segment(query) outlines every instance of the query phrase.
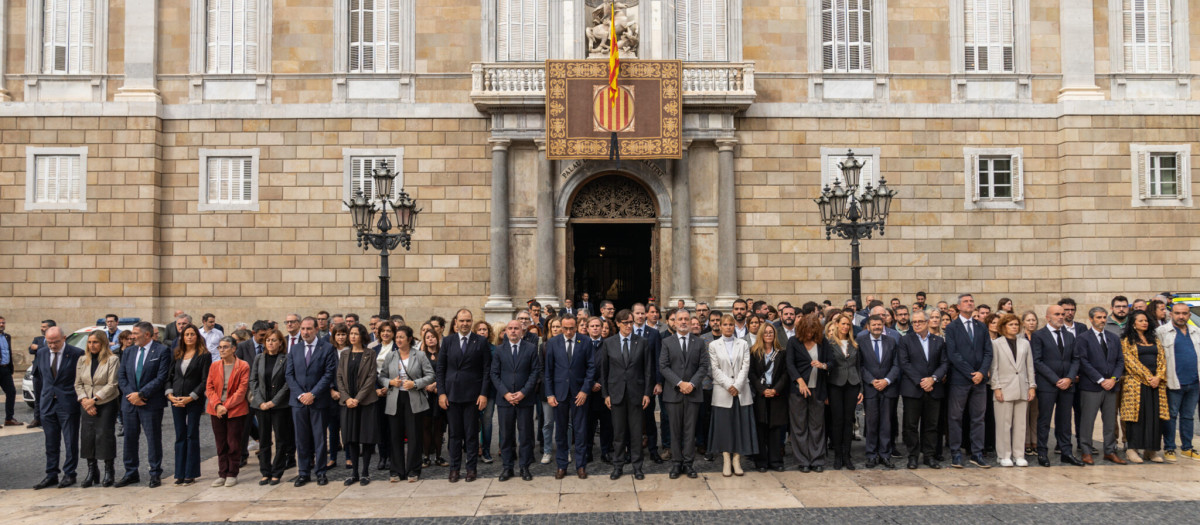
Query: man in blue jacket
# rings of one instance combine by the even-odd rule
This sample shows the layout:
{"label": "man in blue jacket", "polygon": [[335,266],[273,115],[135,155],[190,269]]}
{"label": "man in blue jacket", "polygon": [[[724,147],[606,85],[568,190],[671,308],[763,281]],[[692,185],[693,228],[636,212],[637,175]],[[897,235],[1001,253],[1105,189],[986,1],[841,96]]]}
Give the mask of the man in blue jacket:
{"label": "man in blue jacket", "polygon": [[[57,484],[58,488],[67,488],[75,483],[79,449],[80,406],[74,388],[77,362],[84,352],[80,349],[66,344],[60,327],[51,327],[45,334],[46,345],[38,349],[34,364],[34,387],[41,401],[39,406],[45,439],[46,477],[33,487],[40,490]],[[66,447],[65,460],[62,466],[63,480],[58,481],[60,444]]]}
{"label": "man in blue jacket", "polygon": [[530,481],[534,478],[529,469],[532,462],[534,440],[533,429],[534,406],[538,401],[535,395],[535,389],[542,370],[542,364],[536,346],[522,339],[522,323],[514,320],[508,323],[505,332],[507,337],[497,348],[490,364],[490,378],[496,390],[500,448],[503,469],[497,481],[504,482],[514,477],[513,467],[518,446],[516,440],[519,428],[520,473],[523,480]]}
{"label": "man in blue jacket", "polygon": [[335,381],[337,366],[337,354],[330,343],[318,339],[316,318],[306,317],[301,321],[299,341],[289,349],[285,370],[285,376],[292,396],[289,402],[292,412],[295,434],[298,474],[294,482],[295,487],[301,487],[311,481],[314,472],[318,485],[327,485],[327,445],[325,435],[328,425],[327,416],[333,405],[330,389]]}
{"label": "man in blue jacket", "polygon": [[986,401],[989,391],[987,384],[992,357],[992,346],[986,325],[972,318],[974,300],[972,294],[961,294],[958,301],[959,318],[952,321],[945,330],[946,346],[951,369],[949,384],[948,415],[949,446],[952,456],[951,467],[964,468],[963,457],[962,429],[964,412],[969,412],[970,444],[970,462],[980,468],[991,468],[982,455],[984,443]]}
{"label": "man in blue jacket", "polygon": [[[588,397],[595,380],[595,363],[593,346],[588,339],[577,333],[575,317],[564,317],[562,321],[562,335],[549,340],[546,352],[545,379],[544,383],[547,400],[554,412],[556,432],[556,460],[557,466],[556,479],[564,479],[568,466],[568,441],[573,439],[576,470],[580,479],[586,479],[587,449],[588,442],[587,423],[589,409]],[[572,435],[568,437],[568,428]]]}
{"label": "man in blue jacket", "polygon": [[1108,314],[1103,307],[1094,307],[1089,312],[1089,320],[1093,328],[1077,333],[1076,351],[1079,356],[1079,384],[1081,403],[1079,437],[1080,435],[1081,461],[1085,464],[1094,464],[1094,449],[1092,438],[1097,412],[1101,414],[1103,425],[1103,458],[1118,465],[1127,463],[1117,455],[1116,433],[1117,417],[1117,403],[1120,382],[1124,367],[1124,358],[1118,338],[1105,330]]}
{"label": "man in blue jacket", "polygon": [[173,358],[171,350],[164,345],[154,340],[155,329],[151,323],[143,321],[134,325],[131,331],[135,346],[127,349],[122,354],[122,360],[118,375],[118,381],[123,398],[121,408],[125,431],[123,452],[125,476],[114,485],[118,488],[140,482],[139,469],[139,432],[144,432],[147,442],[147,455],[150,480],[148,486],[154,488],[161,485],[163,447],[162,442],[162,419],[166,404],[165,389]]}

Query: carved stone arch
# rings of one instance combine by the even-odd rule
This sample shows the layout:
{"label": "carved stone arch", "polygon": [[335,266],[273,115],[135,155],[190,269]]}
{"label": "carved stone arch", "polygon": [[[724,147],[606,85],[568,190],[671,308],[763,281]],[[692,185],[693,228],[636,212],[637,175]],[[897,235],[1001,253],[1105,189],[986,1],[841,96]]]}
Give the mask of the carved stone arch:
{"label": "carved stone arch", "polygon": [[619,174],[614,173],[595,177],[581,187],[572,201],[570,213],[572,218],[602,219],[655,219],[657,215],[657,206],[649,190],[636,180]]}
{"label": "carved stone arch", "polygon": [[605,175],[623,175],[641,184],[655,202],[657,207],[656,220],[662,221],[671,217],[672,212],[670,195],[666,184],[656,170],[665,173],[664,169],[651,161],[623,161],[618,169],[615,161],[584,161],[583,165],[577,169],[567,180],[558,194],[555,205],[555,217],[561,223],[569,218],[571,206],[578,193],[592,180]]}

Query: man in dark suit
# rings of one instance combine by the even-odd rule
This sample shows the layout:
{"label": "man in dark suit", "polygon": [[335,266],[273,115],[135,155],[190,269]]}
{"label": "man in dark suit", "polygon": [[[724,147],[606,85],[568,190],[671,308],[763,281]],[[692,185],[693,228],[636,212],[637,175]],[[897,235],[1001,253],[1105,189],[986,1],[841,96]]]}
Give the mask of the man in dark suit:
{"label": "man in dark suit", "polygon": [[[268,321],[258,320],[251,325],[252,339],[238,343],[235,353],[237,358],[244,361],[249,365],[253,365],[255,358],[263,352],[266,337],[270,329]],[[243,432],[241,442],[241,466],[245,466],[248,460],[249,454],[248,446],[250,438],[259,439],[258,424],[258,408],[251,405],[249,419],[243,427]]]}
{"label": "man in dark suit", "polygon": [[596,305],[590,301],[588,292],[583,292],[581,295],[581,299],[578,308],[586,311],[592,316],[598,316],[600,312],[596,309]]}
{"label": "man in dark suit", "polygon": [[1076,340],[1076,352],[1079,357],[1079,382],[1078,387],[1081,392],[1081,409],[1077,414],[1080,418],[1079,430],[1081,454],[1081,461],[1085,464],[1093,464],[1095,451],[1092,438],[1097,412],[1101,413],[1103,424],[1103,458],[1117,464],[1126,464],[1125,460],[1117,455],[1116,437],[1118,388],[1124,367],[1124,359],[1118,338],[1105,331],[1107,312],[1101,307],[1094,307],[1088,313],[1093,328],[1078,333]]}
{"label": "man in dark suit", "polygon": [[[171,322],[166,325],[164,329],[165,331],[163,341],[163,343],[170,347],[174,345],[175,341],[178,339],[181,328],[177,323],[178,319],[185,314],[182,310],[175,310],[171,319]],[[190,323],[190,319],[188,319],[186,323]]]}
{"label": "man in dark suit", "polygon": [[1036,376],[1038,412],[1037,425],[1037,447],[1039,464],[1045,467],[1051,466],[1048,457],[1048,439],[1052,415],[1054,420],[1057,447],[1062,463],[1080,466],[1085,465],[1072,454],[1071,433],[1074,384],[1080,368],[1079,356],[1075,353],[1075,339],[1064,327],[1065,317],[1062,307],[1052,304],[1046,311],[1047,325],[1033,333],[1030,340]]}
{"label": "man in dark suit", "polygon": [[314,471],[318,485],[327,485],[327,445],[325,436],[327,428],[327,416],[335,404],[329,392],[335,381],[338,360],[336,352],[330,343],[318,339],[316,318],[306,317],[301,320],[299,330],[300,339],[288,352],[285,374],[291,397],[289,401],[293,419],[298,469],[298,475],[294,482],[296,487],[301,487],[311,481]]}
{"label": "man in dark suit", "polygon": [[447,412],[448,430],[448,447],[450,466],[448,479],[452,484],[459,480],[464,454],[466,458],[466,482],[477,480],[476,468],[478,459],[479,437],[479,421],[478,412],[486,408],[487,398],[482,389],[491,367],[491,349],[487,341],[471,330],[472,312],[464,308],[457,312],[454,319],[455,332],[443,337],[436,366],[436,380],[440,407]]}
{"label": "man in dark suit", "polygon": [[[646,447],[651,460],[660,465],[663,461],[659,451],[659,424],[655,418],[656,400],[662,393],[663,378],[659,370],[659,359],[661,351],[662,338],[659,331],[647,323],[648,311],[646,306],[640,303],[635,303],[632,307],[634,325],[633,333],[645,340],[651,353],[648,357],[651,361],[652,368],[653,392],[650,403],[644,412],[643,426],[645,434]],[[669,415],[664,411],[660,414],[662,429],[662,443],[664,447],[669,449],[670,443]]]}
{"label": "man in dark suit", "polygon": [[122,361],[118,375],[118,383],[123,396],[121,408],[124,425],[124,444],[123,453],[125,473],[122,479],[115,484],[118,488],[140,482],[139,469],[139,432],[144,432],[147,442],[147,456],[150,480],[148,486],[153,488],[161,485],[163,447],[162,442],[162,419],[166,404],[165,392],[168,374],[173,363],[173,355],[168,347],[154,340],[155,329],[151,323],[143,321],[134,325],[131,331],[135,346],[127,349],[122,354]]}
{"label": "man in dark suit", "polygon": [[642,432],[645,409],[649,406],[654,384],[653,369],[649,347],[645,340],[633,333],[633,313],[625,308],[616,314],[620,332],[605,340],[600,360],[602,390],[606,406],[611,410],[614,429],[614,470],[610,476],[612,480],[619,479],[623,473],[623,464],[631,458],[635,480],[645,479],[642,470],[643,459],[642,448],[637,441]]}
{"label": "man in dark suit", "polygon": [[[46,345],[40,348],[35,356],[33,377],[35,390],[39,399],[45,441],[46,477],[33,488],[42,489],[56,485],[61,489],[75,484],[79,450],[79,427],[81,410],[74,387],[77,362],[84,352],[80,349],[65,344],[65,338],[60,328],[52,326],[45,334]],[[65,460],[62,465],[63,481],[58,480],[60,445],[66,445]]]}
{"label": "man in dark suit", "polygon": [[588,410],[588,418],[586,442],[586,462],[591,462],[593,458],[593,438],[599,431],[599,437],[602,463],[612,463],[613,432],[611,410],[606,406],[602,391],[601,376],[599,367],[600,361],[600,356],[603,352],[601,334],[604,321],[597,314],[588,319],[586,338],[595,363],[595,368],[591,387],[589,391]]}
{"label": "man in dark suit", "polygon": [[489,378],[496,389],[496,411],[498,415],[500,449],[503,469],[497,481],[504,482],[514,477],[513,466],[516,459],[517,439],[519,434],[520,462],[520,474],[523,480],[530,482],[533,478],[529,468],[533,460],[534,431],[533,426],[534,407],[537,402],[535,388],[542,370],[537,347],[522,339],[523,330],[520,321],[513,320],[508,323],[505,332],[505,342],[498,347],[491,361]]}
{"label": "man in dark suit", "polygon": [[[45,345],[45,333],[51,327],[56,326],[56,321],[49,319],[42,321],[40,328],[42,335],[34,338],[28,349],[29,355],[36,356],[38,350]],[[37,428],[41,426],[40,415],[40,404],[37,394],[34,396],[33,419],[27,426],[27,428]]]}
{"label": "man in dark suit", "polygon": [[992,357],[992,347],[987,328],[983,323],[972,318],[974,300],[972,294],[961,294],[958,301],[959,318],[951,322],[945,331],[946,346],[950,367],[948,401],[948,420],[949,445],[952,455],[952,467],[963,468],[962,427],[965,413],[969,413],[970,441],[969,445],[970,462],[981,468],[991,468],[982,455],[984,443],[986,400],[990,393],[987,385]]}
{"label": "man in dark suit", "polygon": [[904,440],[908,450],[908,469],[916,469],[922,453],[926,465],[934,469],[941,468],[935,457],[935,446],[939,438],[937,431],[941,403],[945,396],[945,382],[949,367],[944,340],[939,336],[930,333],[927,313],[921,309],[914,309],[911,315],[912,330],[901,338],[897,355],[902,374],[899,393],[904,397]]}
{"label": "man in dark suit", "polygon": [[556,479],[564,478],[569,465],[568,442],[574,440],[574,453],[577,475],[582,479],[586,479],[587,447],[590,436],[587,432],[588,406],[588,395],[595,380],[595,363],[593,346],[589,340],[576,332],[576,318],[569,316],[562,319],[562,336],[552,338],[547,345],[544,383],[547,401],[554,411],[556,434]]}
{"label": "man in dark suit", "polygon": [[864,428],[864,435],[866,450],[866,468],[872,468],[878,464],[890,469],[894,467],[889,458],[893,447],[890,414],[899,394],[898,382],[900,378],[900,370],[896,356],[896,340],[884,333],[884,319],[879,315],[870,315],[867,321],[867,331],[858,336],[857,343],[861,351],[861,372],[864,385],[863,390],[863,402],[865,411]]}
{"label": "man in dark suit", "polygon": [[663,342],[659,362],[659,367],[666,387],[662,395],[672,435],[679,437],[670,443],[674,464],[669,475],[671,479],[676,479],[685,472],[689,478],[697,478],[698,474],[693,467],[696,444],[694,439],[687,438],[696,434],[696,426],[701,406],[704,401],[702,386],[704,378],[708,376],[710,364],[706,346],[698,336],[692,334],[690,314],[684,307],[675,311],[674,319],[676,332]]}
{"label": "man in dark suit", "polygon": [[573,300],[569,298],[565,299],[562,307],[560,310],[560,317],[575,317],[577,310],[573,304]]}

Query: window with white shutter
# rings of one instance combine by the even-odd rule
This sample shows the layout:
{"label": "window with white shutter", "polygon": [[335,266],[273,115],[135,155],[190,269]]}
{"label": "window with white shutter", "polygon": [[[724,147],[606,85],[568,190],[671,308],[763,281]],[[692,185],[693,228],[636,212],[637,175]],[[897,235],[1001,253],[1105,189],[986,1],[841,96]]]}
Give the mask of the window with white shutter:
{"label": "window with white shutter", "polygon": [[1014,0],[964,0],[964,64],[966,72],[993,73],[1015,73],[1014,40]]}
{"label": "window with white shutter", "polygon": [[258,0],[208,0],[206,33],[207,37],[207,74],[243,74],[256,73],[258,69],[258,41],[259,37]]}
{"label": "window with white shutter", "polygon": [[200,166],[199,211],[258,211],[258,150],[219,150],[201,149],[200,154]]}
{"label": "window with white shutter", "polygon": [[26,174],[26,210],[77,210],[86,211],[87,207],[86,197],[87,147],[67,148],[53,148],[27,147],[26,152],[27,157]]}
{"label": "window with white shutter", "polygon": [[495,0],[496,4],[497,25],[496,38],[497,61],[544,61],[548,56],[548,42],[549,38],[548,23],[549,11],[548,0]]}
{"label": "window with white shutter", "polygon": [[822,62],[823,71],[833,73],[871,72],[873,67],[872,42],[872,0],[821,0]]}
{"label": "window with white shutter", "polygon": [[344,174],[343,189],[343,201],[348,202],[360,192],[374,202],[375,186],[372,174],[374,169],[383,168],[383,163],[397,174],[393,184],[392,199],[398,197],[403,184],[403,172],[401,164],[403,160],[403,148],[390,148],[386,149],[343,149]]}
{"label": "window with white shutter", "polygon": [[1171,0],[1119,0],[1122,4],[1123,49],[1125,71],[1132,73],[1160,73],[1172,71],[1172,27]]}
{"label": "window with white shutter", "polygon": [[42,24],[42,74],[90,74],[95,72],[96,53],[95,49],[97,28],[96,15],[96,0],[44,0]]}
{"label": "window with white shutter", "polygon": [[1152,145],[1134,144],[1130,146],[1132,167],[1133,197],[1132,203],[1135,207],[1158,206],[1191,207],[1192,203],[1191,188],[1191,170],[1190,165],[1191,145]]}
{"label": "window with white shutter", "polygon": [[1023,148],[964,148],[964,178],[966,198],[964,206],[965,210],[995,210],[999,209],[1020,210],[1024,208]]}
{"label": "window with white shutter", "polygon": [[728,49],[728,0],[677,0],[675,9],[676,21],[676,58],[687,61],[727,61],[729,56]]}
{"label": "window with white shutter", "polygon": [[350,73],[374,73],[397,72],[401,69],[400,51],[401,33],[401,0],[349,0],[349,57],[348,61]]}

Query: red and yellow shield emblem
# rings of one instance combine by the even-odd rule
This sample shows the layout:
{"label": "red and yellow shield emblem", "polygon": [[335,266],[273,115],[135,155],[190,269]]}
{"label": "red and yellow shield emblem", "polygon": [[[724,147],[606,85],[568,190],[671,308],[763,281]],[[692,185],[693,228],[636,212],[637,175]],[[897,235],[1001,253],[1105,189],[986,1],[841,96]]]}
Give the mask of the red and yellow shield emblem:
{"label": "red and yellow shield emblem", "polygon": [[597,85],[594,90],[593,97],[593,111],[594,131],[601,132],[635,132],[634,121],[634,91],[633,86],[618,86],[619,93],[615,103],[610,103],[607,85]]}

